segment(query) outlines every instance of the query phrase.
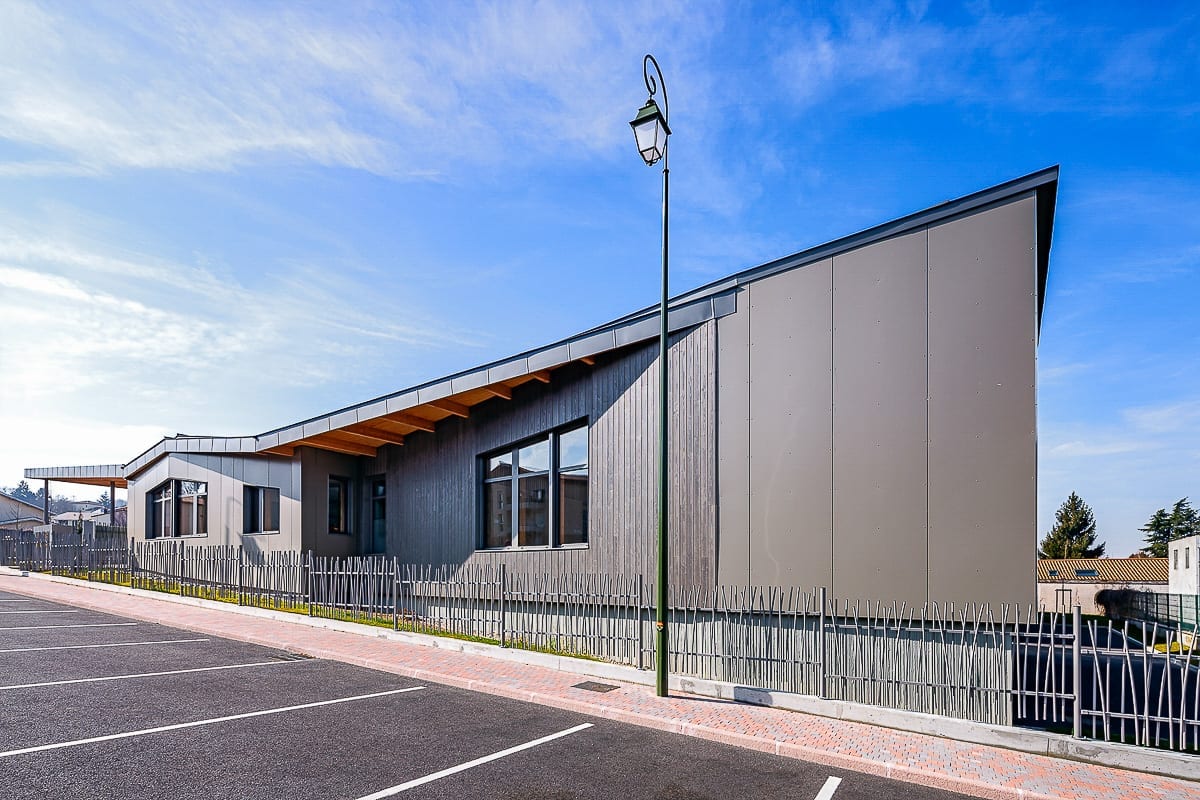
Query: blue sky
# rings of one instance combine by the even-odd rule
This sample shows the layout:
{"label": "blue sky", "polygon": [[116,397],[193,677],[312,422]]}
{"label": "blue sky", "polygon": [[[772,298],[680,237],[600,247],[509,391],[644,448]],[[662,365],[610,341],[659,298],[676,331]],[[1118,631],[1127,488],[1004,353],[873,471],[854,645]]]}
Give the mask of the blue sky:
{"label": "blue sky", "polygon": [[1112,556],[1132,553],[1149,514],[1187,494],[1200,501],[1200,154],[1200,19],[1190,5],[1078,4],[1014,5],[735,3],[246,3],[199,9],[188,3],[58,4],[8,0],[0,9],[0,485],[14,485],[27,465],[126,462],[165,433],[249,435],[545,343],[656,302],[660,178],[639,161],[627,123],[644,98],[640,57],[653,51],[666,73],[672,124],[672,290],[677,291],[1055,163],[1062,175],[1039,359],[1040,533],[1072,489],[1092,505]]}

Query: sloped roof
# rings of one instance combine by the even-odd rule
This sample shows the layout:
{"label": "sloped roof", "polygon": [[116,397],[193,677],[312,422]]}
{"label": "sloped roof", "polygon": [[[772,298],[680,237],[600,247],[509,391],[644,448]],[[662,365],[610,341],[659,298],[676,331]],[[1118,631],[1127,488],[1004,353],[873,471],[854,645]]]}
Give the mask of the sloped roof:
{"label": "sloped roof", "polygon": [[1039,559],[1037,565],[1037,583],[1168,583],[1168,558],[1104,558],[1082,559]]}
{"label": "sloped roof", "polygon": [[[296,447],[305,446],[362,456],[374,456],[380,446],[403,444],[405,436],[433,431],[447,417],[467,417],[475,405],[498,398],[511,400],[513,389],[532,381],[551,383],[553,371],[570,363],[593,364],[597,356],[656,338],[659,331],[659,310],[656,304],[559,341],[499,360],[250,437],[166,437],[123,466],[69,467],[25,470],[26,477],[81,483],[116,480],[119,485],[167,453],[233,453],[292,456]],[[778,273],[799,268],[854,249],[1030,195],[1037,196],[1036,243],[1037,293],[1037,322],[1040,328],[1059,175],[1058,166],[1053,166],[737,273],[670,299],[668,319],[670,331],[683,330],[737,311],[737,293],[746,285]]]}

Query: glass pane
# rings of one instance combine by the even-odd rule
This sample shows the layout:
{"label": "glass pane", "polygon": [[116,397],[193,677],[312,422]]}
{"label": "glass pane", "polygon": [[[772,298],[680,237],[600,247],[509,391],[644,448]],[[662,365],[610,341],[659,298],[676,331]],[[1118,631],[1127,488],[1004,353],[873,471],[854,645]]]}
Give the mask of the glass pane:
{"label": "glass pane", "polygon": [[486,478],[509,477],[512,475],[512,468],[513,454],[510,452],[490,458],[488,464]]}
{"label": "glass pane", "polygon": [[549,544],[549,477],[545,475],[519,479],[518,514],[518,546],[525,547],[545,546]]}
{"label": "glass pane", "polygon": [[386,499],[377,496],[372,502],[372,553],[382,553],[386,551]]}
{"label": "glass pane", "polygon": [[165,537],[170,537],[174,535],[173,514],[173,504],[170,490],[164,490],[163,494],[163,498],[160,504],[162,511],[162,535]]}
{"label": "glass pane", "polygon": [[275,488],[262,488],[263,496],[263,507],[262,511],[263,523],[263,531],[278,531],[280,528],[279,519],[280,497],[279,489]]}
{"label": "glass pane", "polygon": [[560,544],[586,544],[588,540],[588,473],[585,469],[560,474]]}
{"label": "glass pane", "polygon": [[548,471],[550,466],[550,457],[549,440],[548,439],[520,448],[518,454],[518,461],[519,469],[522,474],[533,472]]}
{"label": "glass pane", "polygon": [[511,503],[512,481],[500,481],[485,485],[484,548],[512,547],[512,510]]}
{"label": "glass pane", "polygon": [[245,533],[255,533],[260,532],[260,490],[255,487],[244,487],[243,528]]}
{"label": "glass pane", "polygon": [[328,485],[328,504],[329,524],[328,528],[330,532],[344,532],[344,495],[343,484],[340,480],[330,479]]}
{"label": "glass pane", "polygon": [[380,498],[384,497],[386,493],[386,483],[382,480],[375,480],[372,485],[372,493],[373,497]]}
{"label": "glass pane", "polygon": [[179,536],[189,536],[195,533],[193,525],[194,521],[193,515],[195,497],[181,493],[179,500]]}
{"label": "glass pane", "polygon": [[207,494],[207,484],[203,482],[189,481],[181,481],[179,485],[180,487],[180,494],[183,496],[190,496]]}
{"label": "glass pane", "polygon": [[564,470],[573,467],[586,466],[588,462],[588,429],[586,425],[560,434],[559,441],[559,468]]}
{"label": "glass pane", "polygon": [[[206,493],[195,496],[196,508],[196,519],[195,534],[207,534],[207,500]],[[206,484],[201,484],[206,489]]]}

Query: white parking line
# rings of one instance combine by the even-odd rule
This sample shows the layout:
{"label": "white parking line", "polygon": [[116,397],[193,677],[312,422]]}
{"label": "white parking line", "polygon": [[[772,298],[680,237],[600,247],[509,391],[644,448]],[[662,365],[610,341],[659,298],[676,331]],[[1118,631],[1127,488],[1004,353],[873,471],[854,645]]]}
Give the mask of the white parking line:
{"label": "white parking line", "polygon": [[127,622],[129,623],[101,623],[79,624],[32,626],[8,627],[0,626],[0,631],[17,630],[33,630],[50,629],[73,628],[115,627],[118,626],[133,626],[139,623]]}
{"label": "white parking line", "polygon": [[269,661],[198,668],[194,668],[146,673],[96,677],[14,685],[0,686],[0,691],[20,689],[45,687],[74,684],[111,681],[129,679],[175,675],[190,673],[236,669],[274,665],[304,663],[300,661],[286,661],[275,660]]}
{"label": "white parking line", "polygon": [[585,723],[580,725],[519,745],[438,772],[361,797],[357,800],[380,800],[423,785],[505,757],[578,732],[594,726],[590,723]]}
{"label": "white parking line", "polygon": [[841,779],[833,776],[829,776],[822,788],[813,800],[830,800],[841,782]]}
{"label": "white parking line", "polygon": [[256,717],[374,698],[422,690],[424,686],[418,686],[349,697],[252,712],[223,717],[176,724],[129,732],[113,734],[71,741],[0,752],[0,758],[59,749],[80,745],[96,743],[134,737]]}
{"label": "white parking line", "polygon": [[34,602],[33,600],[19,599],[8,599],[0,598],[0,603],[23,603]]}
{"label": "white parking line", "polygon": [[0,653],[14,653],[46,651],[103,648],[184,643],[194,643],[211,641],[206,638],[197,638],[195,639],[163,640],[140,642],[126,642],[82,645],[55,646],[0,649]]}
{"label": "white parking line", "polygon": [[54,614],[79,613],[79,610],[18,610],[16,611],[0,611],[0,615],[17,614]]}

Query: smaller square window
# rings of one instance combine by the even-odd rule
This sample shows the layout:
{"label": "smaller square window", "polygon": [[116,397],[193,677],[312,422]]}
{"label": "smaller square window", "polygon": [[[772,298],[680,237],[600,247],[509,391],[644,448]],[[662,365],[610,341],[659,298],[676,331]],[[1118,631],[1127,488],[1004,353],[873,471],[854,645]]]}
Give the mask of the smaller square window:
{"label": "smaller square window", "polygon": [[278,488],[252,486],[245,486],[243,493],[243,533],[248,534],[263,534],[279,532],[280,526],[280,492]]}

